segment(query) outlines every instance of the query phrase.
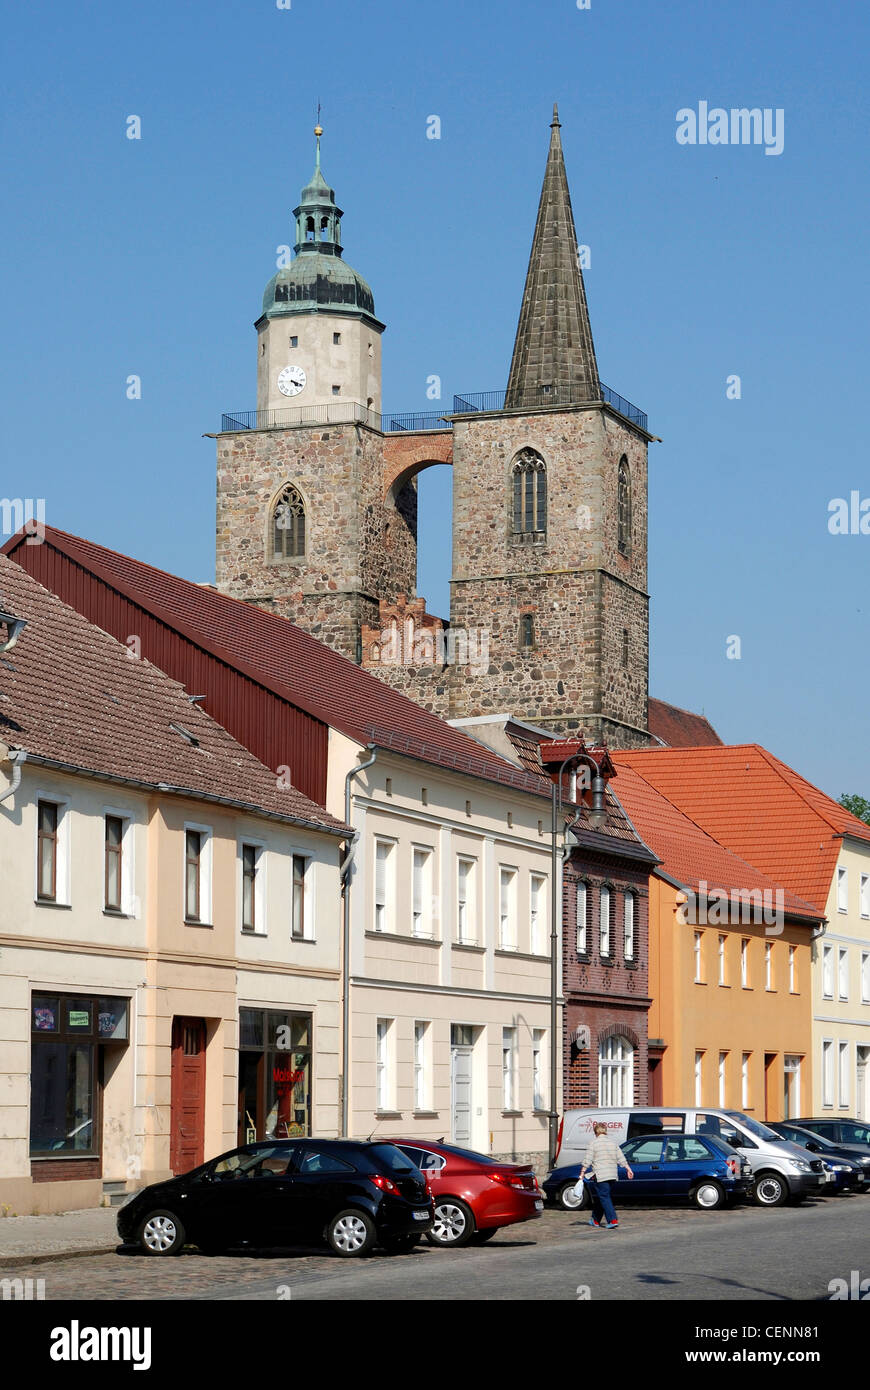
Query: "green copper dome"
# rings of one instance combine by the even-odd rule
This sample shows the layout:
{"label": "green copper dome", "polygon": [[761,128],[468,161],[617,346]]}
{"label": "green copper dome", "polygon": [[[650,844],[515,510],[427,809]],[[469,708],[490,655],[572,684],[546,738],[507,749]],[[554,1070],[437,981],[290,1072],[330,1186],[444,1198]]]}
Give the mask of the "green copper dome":
{"label": "green copper dome", "polygon": [[312,178],[302,191],[300,205],[293,211],[296,222],[296,238],[293,261],[272,277],[264,293],[262,314],[268,317],[318,312],[333,312],[368,318],[378,327],[384,327],[374,318],[374,303],[371,288],[359,274],[343,261],[340,240],[340,224],[342,213],[335,201],[334,190],[327,184],[320,167],[320,137],[322,132],[319,125],[316,129],[316,163]]}

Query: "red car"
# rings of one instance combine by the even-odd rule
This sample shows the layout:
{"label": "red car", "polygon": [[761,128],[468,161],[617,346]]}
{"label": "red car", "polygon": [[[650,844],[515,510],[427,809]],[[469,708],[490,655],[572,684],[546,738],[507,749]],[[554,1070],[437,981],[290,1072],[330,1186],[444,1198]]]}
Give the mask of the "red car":
{"label": "red car", "polygon": [[544,1201],[533,1169],[527,1165],[501,1162],[489,1156],[443,1143],[398,1138],[389,1140],[402,1150],[422,1173],[435,1200],[435,1222],[427,1237],[432,1244],[451,1248],[488,1241],[501,1227],[541,1217]]}

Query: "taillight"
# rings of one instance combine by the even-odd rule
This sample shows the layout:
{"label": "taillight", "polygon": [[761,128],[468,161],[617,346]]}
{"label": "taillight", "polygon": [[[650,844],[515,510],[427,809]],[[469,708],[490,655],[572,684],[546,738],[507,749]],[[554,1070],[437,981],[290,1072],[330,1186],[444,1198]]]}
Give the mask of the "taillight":
{"label": "taillight", "polygon": [[400,1190],[390,1178],[382,1175],[373,1175],[370,1180],[381,1190],[396,1196],[401,1196]]}
{"label": "taillight", "polygon": [[564,1115],[560,1120],[558,1129],[556,1151],[554,1162],[554,1167],[558,1166],[558,1158],[562,1142],[564,1122]]}
{"label": "taillight", "polygon": [[489,1175],[492,1180],[506,1186],[514,1188],[523,1189],[525,1185],[522,1177],[518,1175],[497,1173]]}

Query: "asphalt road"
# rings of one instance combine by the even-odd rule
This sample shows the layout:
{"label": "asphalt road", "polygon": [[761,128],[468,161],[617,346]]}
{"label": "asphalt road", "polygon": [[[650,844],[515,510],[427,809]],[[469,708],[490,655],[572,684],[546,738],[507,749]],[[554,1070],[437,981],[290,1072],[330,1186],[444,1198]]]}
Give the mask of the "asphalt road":
{"label": "asphalt road", "polygon": [[405,1256],[374,1255],[360,1260],[342,1260],[323,1250],[245,1254],[209,1258],[190,1251],[177,1258],[156,1259],[133,1253],[86,1256],[4,1268],[4,1277],[44,1279],[44,1300],[241,1300],[408,1301],[499,1300],[754,1301],[829,1300],[832,1279],[870,1278],[870,1195],[854,1195],[767,1211],[746,1205],[731,1211],[704,1213],[681,1207],[651,1210],[624,1205],[618,1230],[589,1228],[586,1215],[548,1210],[541,1220],[508,1229],[487,1245],[449,1252],[422,1245]]}

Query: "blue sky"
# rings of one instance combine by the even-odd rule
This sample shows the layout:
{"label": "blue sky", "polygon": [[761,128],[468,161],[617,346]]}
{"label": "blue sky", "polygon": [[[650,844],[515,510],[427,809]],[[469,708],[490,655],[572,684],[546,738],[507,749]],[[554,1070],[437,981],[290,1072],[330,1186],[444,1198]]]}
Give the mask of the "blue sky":
{"label": "blue sky", "polygon": [[[651,693],[707,714],[726,741],[760,741],[831,793],[870,792],[867,704],[870,536],[829,534],[828,501],[870,491],[864,423],[868,370],[867,12],[854,6],[836,24],[825,7],[796,0],[719,4],[555,0],[413,4],[326,0],[151,3],[20,6],[6,10],[5,202],[2,497],[45,497],[48,521],[195,579],[213,578],[214,442],[222,411],[255,408],[255,317],[301,186],[312,172],[314,107],[323,102],[323,167],[344,211],[345,256],[372,284],[384,335],[384,405],[397,410],[427,410],[426,377],[439,374],[445,397],[505,386],[547,146],[552,101],[558,100],[579,240],[592,248],[587,290],[602,380],[647,411],[660,443],[650,453]],[[769,157],[761,146],[679,146],[675,112],[699,105],[784,109],[784,152]],[[447,611],[449,471],[424,474],[419,587],[435,611]],[[127,401],[124,382],[133,372],[142,378],[142,400]],[[142,140],[124,138],[128,115],[141,116]],[[741,400],[725,399],[728,375],[741,376]],[[726,638],[741,637],[741,660],[726,659]],[[429,115],[441,117],[442,139],[425,138]]]}

